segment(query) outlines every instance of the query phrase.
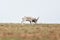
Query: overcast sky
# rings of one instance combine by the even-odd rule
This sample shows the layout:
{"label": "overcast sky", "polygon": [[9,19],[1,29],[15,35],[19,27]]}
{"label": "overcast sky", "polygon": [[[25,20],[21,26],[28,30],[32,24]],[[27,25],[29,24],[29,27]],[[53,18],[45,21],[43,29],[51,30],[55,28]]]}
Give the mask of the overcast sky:
{"label": "overcast sky", "polygon": [[0,23],[20,23],[21,22],[21,18],[24,16],[25,16],[37,17],[35,18],[40,17],[38,21],[40,23],[60,23],[60,0],[0,0]]}

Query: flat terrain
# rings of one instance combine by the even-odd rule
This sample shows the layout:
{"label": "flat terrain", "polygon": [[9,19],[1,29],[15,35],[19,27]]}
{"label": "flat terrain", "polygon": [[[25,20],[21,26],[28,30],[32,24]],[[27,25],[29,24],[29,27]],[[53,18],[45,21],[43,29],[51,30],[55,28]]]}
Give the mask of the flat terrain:
{"label": "flat terrain", "polygon": [[26,24],[22,25],[18,23],[0,23],[0,40],[60,40],[60,24],[33,24],[35,25]]}

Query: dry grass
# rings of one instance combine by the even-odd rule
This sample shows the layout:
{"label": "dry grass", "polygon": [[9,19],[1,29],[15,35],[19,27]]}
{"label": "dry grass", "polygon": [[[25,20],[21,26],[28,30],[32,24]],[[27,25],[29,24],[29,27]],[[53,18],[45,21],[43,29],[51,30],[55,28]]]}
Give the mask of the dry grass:
{"label": "dry grass", "polygon": [[6,23],[4,24],[0,23],[0,40],[60,40],[60,24],[39,24],[31,25],[27,24],[23,25],[19,24],[15,24],[9,23],[11,24]]}

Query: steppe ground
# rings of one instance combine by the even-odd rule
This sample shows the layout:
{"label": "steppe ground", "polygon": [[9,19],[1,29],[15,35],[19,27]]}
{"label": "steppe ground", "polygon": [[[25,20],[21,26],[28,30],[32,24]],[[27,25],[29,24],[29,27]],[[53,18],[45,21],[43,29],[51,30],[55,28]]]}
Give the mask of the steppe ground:
{"label": "steppe ground", "polygon": [[30,25],[32,24],[26,24],[22,25],[18,23],[0,23],[0,40],[60,40],[60,24],[36,24]]}

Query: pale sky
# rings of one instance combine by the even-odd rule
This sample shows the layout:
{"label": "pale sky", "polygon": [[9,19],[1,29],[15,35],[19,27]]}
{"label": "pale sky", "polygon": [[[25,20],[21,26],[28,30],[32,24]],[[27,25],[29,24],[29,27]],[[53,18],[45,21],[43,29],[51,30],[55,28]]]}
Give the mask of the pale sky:
{"label": "pale sky", "polygon": [[24,16],[25,16],[37,17],[35,18],[40,17],[38,21],[40,23],[60,23],[60,0],[0,0],[0,23],[20,23],[21,22],[21,18]]}

